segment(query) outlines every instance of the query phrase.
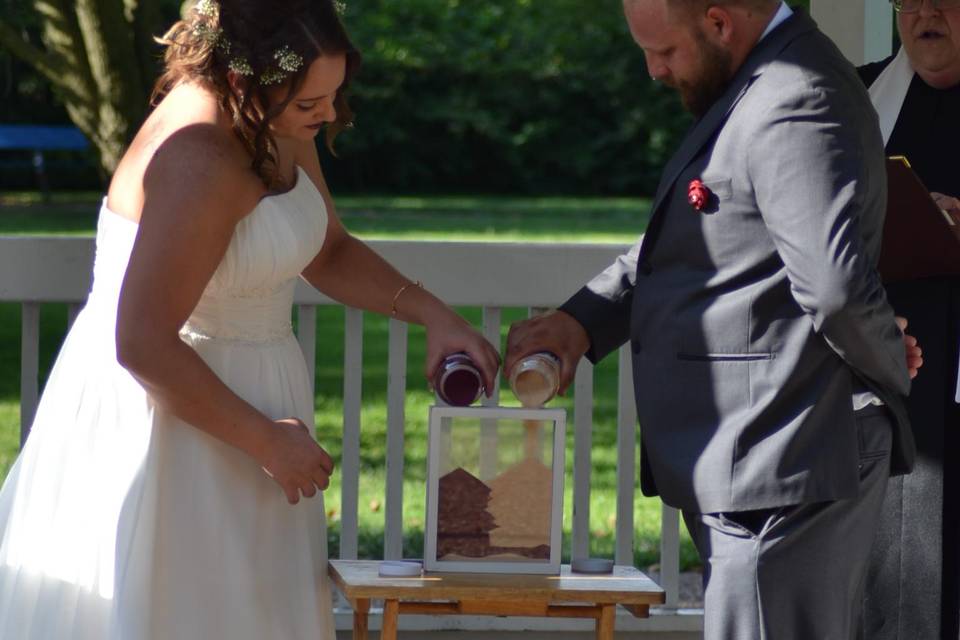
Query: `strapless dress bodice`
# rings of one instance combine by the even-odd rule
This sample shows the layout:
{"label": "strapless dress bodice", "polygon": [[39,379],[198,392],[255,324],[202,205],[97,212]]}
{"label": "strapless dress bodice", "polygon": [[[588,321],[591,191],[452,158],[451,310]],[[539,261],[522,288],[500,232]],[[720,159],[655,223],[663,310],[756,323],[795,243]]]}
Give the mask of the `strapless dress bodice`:
{"label": "strapless dress bodice", "polygon": [[[322,247],[326,235],[327,215],[324,200],[304,170],[298,167],[296,185],[289,191],[264,197],[250,213],[239,222],[222,259],[181,332],[186,340],[224,340],[254,342],[269,342],[292,335],[291,311],[297,278]],[[110,210],[104,198],[98,223],[94,281],[87,307],[115,323],[116,307],[124,275],[137,235],[138,225]]]}

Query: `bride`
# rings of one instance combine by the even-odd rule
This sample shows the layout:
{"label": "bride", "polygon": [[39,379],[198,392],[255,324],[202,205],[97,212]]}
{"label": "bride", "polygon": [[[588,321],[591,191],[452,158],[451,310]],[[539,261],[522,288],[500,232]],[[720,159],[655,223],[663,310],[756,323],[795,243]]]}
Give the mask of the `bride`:
{"label": "bride", "polygon": [[451,352],[466,351],[479,364],[490,390],[499,364],[496,350],[446,305],[403,276],[341,227],[321,171],[313,139],[324,130],[328,146],[351,119],[343,94],[359,60],[329,0],[201,0],[164,36],[166,68],[155,89],[155,106],[118,166],[99,216],[93,290],[65,342],[47,384],[28,442],[0,490],[0,637],[6,639],[334,639],[326,560],[326,535],[321,491],[327,488],[334,461],[314,438],[312,385],[289,321],[298,276],[342,303],[423,324],[427,332],[427,373]]}

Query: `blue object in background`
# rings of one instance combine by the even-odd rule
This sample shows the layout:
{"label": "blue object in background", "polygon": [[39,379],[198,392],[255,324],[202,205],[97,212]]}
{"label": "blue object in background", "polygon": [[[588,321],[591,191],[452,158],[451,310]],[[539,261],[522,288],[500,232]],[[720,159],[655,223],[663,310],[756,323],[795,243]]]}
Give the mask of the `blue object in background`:
{"label": "blue object in background", "polygon": [[50,201],[50,187],[43,152],[64,150],[73,151],[82,151],[88,149],[90,145],[86,137],[75,126],[59,125],[0,125],[0,150],[27,150],[32,152],[31,162],[38,185],[42,193],[44,201]]}
{"label": "blue object in background", "polygon": [[0,149],[38,150],[85,150],[90,147],[88,139],[74,126],[36,125],[0,125]]}

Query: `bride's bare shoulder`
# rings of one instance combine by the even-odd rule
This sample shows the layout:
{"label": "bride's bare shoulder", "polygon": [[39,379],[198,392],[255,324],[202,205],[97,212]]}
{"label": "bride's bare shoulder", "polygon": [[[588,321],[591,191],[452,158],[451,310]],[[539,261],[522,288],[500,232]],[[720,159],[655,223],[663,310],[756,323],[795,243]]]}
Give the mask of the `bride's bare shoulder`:
{"label": "bride's bare shoulder", "polygon": [[248,156],[233,135],[214,124],[199,123],[186,126],[171,134],[158,146],[143,174],[144,211],[154,203],[173,210],[182,207],[221,212],[230,219],[238,220],[255,207],[264,190],[263,184],[251,168]]}
{"label": "bride's bare shoulder", "polygon": [[254,206],[262,194],[263,185],[250,167],[249,156],[229,125],[225,123],[216,106],[195,91],[175,90],[160,103],[141,128],[117,169],[108,194],[108,200],[113,210],[127,217],[139,219],[147,205],[173,207],[185,202],[207,206],[211,200],[226,197],[229,202],[218,204],[216,209],[225,208],[228,215],[237,212],[239,217]]}

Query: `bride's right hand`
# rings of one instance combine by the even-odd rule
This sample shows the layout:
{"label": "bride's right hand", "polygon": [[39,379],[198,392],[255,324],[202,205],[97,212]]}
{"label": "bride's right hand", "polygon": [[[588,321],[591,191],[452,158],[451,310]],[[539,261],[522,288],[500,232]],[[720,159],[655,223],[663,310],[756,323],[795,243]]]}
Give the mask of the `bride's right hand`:
{"label": "bride's right hand", "polygon": [[316,495],[317,490],[325,490],[329,484],[329,478],[334,468],[334,463],[331,457],[311,436],[308,428],[300,419],[288,418],[274,421],[269,440],[260,459],[263,469],[283,490],[290,504],[298,504],[301,494],[308,498]]}

